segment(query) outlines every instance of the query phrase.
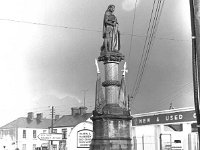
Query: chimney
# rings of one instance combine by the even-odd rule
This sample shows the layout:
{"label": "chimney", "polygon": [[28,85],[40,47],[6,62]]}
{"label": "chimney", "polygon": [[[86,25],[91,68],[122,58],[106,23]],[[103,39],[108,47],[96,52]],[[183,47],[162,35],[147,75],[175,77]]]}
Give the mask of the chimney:
{"label": "chimney", "polygon": [[58,120],[60,116],[59,115],[55,115],[55,121],[57,121]]}
{"label": "chimney", "polygon": [[33,114],[34,116],[33,112],[28,112],[28,114],[27,119],[31,121],[32,119],[33,121]]}
{"label": "chimney", "polygon": [[42,121],[43,115],[42,113],[38,113],[37,116],[36,120],[37,118],[37,121]]}
{"label": "chimney", "polygon": [[73,107],[71,108],[72,112],[72,116],[79,115],[80,113],[80,111],[78,107]]}
{"label": "chimney", "polygon": [[86,114],[87,107],[79,107],[80,113],[80,115]]}

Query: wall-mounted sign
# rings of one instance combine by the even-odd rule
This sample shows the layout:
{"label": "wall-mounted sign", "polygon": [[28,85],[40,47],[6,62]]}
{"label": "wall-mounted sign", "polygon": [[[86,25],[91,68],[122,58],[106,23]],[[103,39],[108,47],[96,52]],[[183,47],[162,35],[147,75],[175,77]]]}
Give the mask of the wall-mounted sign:
{"label": "wall-mounted sign", "polygon": [[93,131],[92,130],[84,129],[83,130],[79,130],[77,133],[77,148],[89,148],[90,147],[91,141],[93,137]]}
{"label": "wall-mounted sign", "polygon": [[44,133],[40,133],[38,136],[38,137],[40,140],[49,141],[49,140],[56,141],[62,140],[62,134],[56,134]]}
{"label": "wall-mounted sign", "polygon": [[196,115],[194,110],[189,110],[191,111],[185,111],[169,113],[161,114],[150,115],[138,117],[133,117],[132,124],[134,126],[144,125],[159,124],[171,123],[182,122],[196,121]]}

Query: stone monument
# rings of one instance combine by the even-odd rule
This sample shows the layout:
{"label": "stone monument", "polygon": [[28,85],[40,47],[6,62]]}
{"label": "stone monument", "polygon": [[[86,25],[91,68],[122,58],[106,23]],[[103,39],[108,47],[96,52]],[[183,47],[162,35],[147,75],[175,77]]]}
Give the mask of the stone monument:
{"label": "stone monument", "polygon": [[[120,82],[118,76],[118,71],[119,63],[124,59],[124,55],[118,51],[120,51],[120,33],[118,29],[118,24],[117,19],[113,13],[115,9],[115,5],[109,5],[105,13],[103,23],[103,38],[104,40],[98,60],[95,61],[97,68],[96,96],[95,99],[95,109],[91,118],[93,122],[93,138],[91,143],[90,150],[131,150],[130,124],[132,118],[130,114],[129,103],[128,99],[126,95],[125,74],[127,72],[126,68],[126,64],[125,62],[122,77]],[[102,84],[101,80],[100,71],[98,65],[98,61],[104,63],[105,69],[105,80]],[[105,88],[103,91],[103,87]]]}

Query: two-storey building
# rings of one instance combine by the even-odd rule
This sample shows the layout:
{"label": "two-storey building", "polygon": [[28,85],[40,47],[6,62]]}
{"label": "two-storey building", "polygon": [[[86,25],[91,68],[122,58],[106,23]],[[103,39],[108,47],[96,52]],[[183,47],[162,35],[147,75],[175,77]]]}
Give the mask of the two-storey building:
{"label": "two-storey building", "polygon": [[72,112],[71,115],[65,115],[63,116],[54,123],[54,132],[58,133],[62,133],[63,137],[62,140],[58,141],[53,141],[54,148],[55,148],[58,150],[80,150],[78,149],[85,150],[89,150],[90,143],[93,136],[93,127],[92,122],[90,119],[90,118],[92,115],[92,113],[88,113],[86,112],[87,108],[86,107],[82,107],[76,108],[78,107],[75,107],[71,108]]}
{"label": "two-storey building", "polygon": [[33,112],[29,112],[27,116],[28,117],[21,117],[5,125],[0,128],[0,142],[4,149],[14,150],[14,149],[18,148],[21,150],[35,150],[36,147],[41,147],[41,145],[48,145],[48,141],[41,141],[37,136],[41,133],[48,133],[49,131],[48,129],[51,124],[51,119],[49,119],[43,118],[43,114],[42,113],[38,113],[35,118]]}

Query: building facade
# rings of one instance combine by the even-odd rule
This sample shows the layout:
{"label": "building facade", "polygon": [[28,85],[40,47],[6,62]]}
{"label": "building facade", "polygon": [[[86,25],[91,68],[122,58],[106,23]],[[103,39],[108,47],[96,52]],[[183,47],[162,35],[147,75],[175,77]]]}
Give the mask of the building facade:
{"label": "building facade", "polygon": [[40,141],[42,140],[38,139],[38,135],[42,133],[48,133],[49,131],[48,127],[51,125],[51,120],[49,119],[43,118],[43,117],[42,113],[37,114],[36,118],[34,118],[34,114],[31,112],[29,112],[27,117],[21,117],[5,125],[0,128],[0,140],[1,146],[0,144],[0,149],[6,149],[13,150],[17,148],[18,148],[21,150],[35,150],[35,148],[43,146],[47,146],[48,142],[49,141]]}
{"label": "building facade", "polygon": [[54,149],[59,150],[80,150],[78,149],[84,150],[88,150],[90,145],[93,133],[93,127],[92,122],[90,119],[90,118],[92,115],[92,113],[86,113],[86,107],[78,107],[80,108],[74,107],[73,106],[71,115],[65,115],[63,116],[58,120],[54,123],[53,128],[54,132],[63,134],[62,135],[62,140],[58,141],[53,141],[53,145]]}
{"label": "building facade", "polygon": [[196,116],[194,108],[183,108],[179,109],[175,109],[167,110],[160,111],[133,115],[132,126],[133,149],[134,150],[164,150],[168,149],[173,150],[197,150],[199,149],[198,144],[198,137],[196,123]]}
{"label": "building facade", "polygon": [[[46,140],[43,141],[38,138],[41,133],[51,133],[51,119],[42,118],[42,114],[37,114],[36,118],[33,117],[33,113],[28,113],[28,117],[22,117],[15,120],[0,128],[0,150],[15,150],[15,148],[19,148],[21,150],[34,150],[38,147],[44,147],[44,149],[52,145],[53,150],[89,150],[90,145],[93,137],[93,124],[90,118],[92,117],[92,113],[87,113],[85,107],[81,107],[77,108],[72,108],[72,114],[63,116],[54,122],[53,127],[53,132],[58,134],[62,134],[62,140],[54,140],[51,144],[51,141]],[[132,115],[131,135],[132,141],[132,150],[163,150],[167,149],[174,150],[198,150],[198,137],[196,125],[196,117],[194,108],[182,108],[180,109],[175,109],[152,112]]]}

